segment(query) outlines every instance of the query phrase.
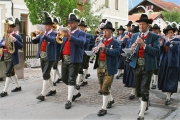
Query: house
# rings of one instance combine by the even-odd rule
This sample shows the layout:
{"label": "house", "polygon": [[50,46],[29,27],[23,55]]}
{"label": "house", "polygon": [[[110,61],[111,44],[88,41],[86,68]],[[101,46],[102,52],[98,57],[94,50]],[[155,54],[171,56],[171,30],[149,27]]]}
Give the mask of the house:
{"label": "house", "polygon": [[[29,33],[36,29],[36,26],[31,24],[28,14],[28,8],[27,8],[25,3],[24,0],[1,0],[0,3],[0,22],[1,22],[0,27],[0,40],[3,36],[4,31],[4,26],[1,21],[4,20],[7,17],[13,16],[17,18],[18,18],[19,21],[17,21],[16,26],[16,31],[20,31],[18,32],[21,33],[28,35],[31,34]],[[3,13],[5,14],[2,14]]]}
{"label": "house", "polygon": [[131,15],[135,13],[141,13],[145,11],[141,8],[136,8],[139,6],[143,6],[147,9],[152,9],[154,12],[167,11],[165,10],[170,11],[174,9],[180,12],[180,6],[179,6],[176,4],[171,2],[167,2],[162,0],[144,0],[141,2],[133,8],[130,10],[128,14]]}
{"label": "house", "polygon": [[[95,4],[93,4],[92,10],[95,11],[99,8],[99,6],[103,5],[104,3],[105,7],[105,8],[100,11],[95,13],[97,15],[101,15],[99,14],[103,13],[102,16],[102,18],[104,18],[109,19],[112,23],[114,28],[118,28],[120,26],[118,25],[123,25],[127,24],[128,20],[128,0],[101,0],[97,0]],[[91,0],[92,3],[95,0]]]}

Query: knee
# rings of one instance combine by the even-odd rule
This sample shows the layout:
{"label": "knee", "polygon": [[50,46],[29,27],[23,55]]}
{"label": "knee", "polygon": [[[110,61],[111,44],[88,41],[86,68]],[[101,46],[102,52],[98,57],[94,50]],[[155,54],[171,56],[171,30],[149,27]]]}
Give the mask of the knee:
{"label": "knee", "polygon": [[142,99],[142,101],[148,101],[149,99],[149,90],[147,89],[142,89],[141,93]]}
{"label": "knee", "polygon": [[109,95],[110,93],[108,87],[106,85],[102,85],[102,90],[100,91],[104,94],[102,95]]}

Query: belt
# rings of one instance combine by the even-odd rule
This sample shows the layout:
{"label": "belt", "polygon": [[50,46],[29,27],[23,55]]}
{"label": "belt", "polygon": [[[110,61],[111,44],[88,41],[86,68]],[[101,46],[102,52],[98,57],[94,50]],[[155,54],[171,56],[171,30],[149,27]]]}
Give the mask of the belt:
{"label": "belt", "polygon": [[67,62],[70,62],[70,56],[68,55],[63,55],[63,60]]}
{"label": "belt", "polygon": [[105,61],[100,61],[99,64],[99,69],[107,69],[107,66]]}
{"label": "belt", "polygon": [[140,66],[144,66],[145,64],[145,59],[143,58],[138,58],[138,60],[137,64]]}

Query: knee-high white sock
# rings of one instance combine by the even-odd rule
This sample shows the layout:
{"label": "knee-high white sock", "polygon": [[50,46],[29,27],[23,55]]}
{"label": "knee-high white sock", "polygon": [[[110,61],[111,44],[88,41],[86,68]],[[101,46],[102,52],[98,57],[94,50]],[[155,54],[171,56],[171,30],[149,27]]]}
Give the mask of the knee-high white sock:
{"label": "knee-high white sock", "polygon": [[146,109],[147,105],[147,102],[143,101],[141,101],[141,109],[139,115],[140,117],[144,117],[144,113]]}
{"label": "knee-high white sock", "polygon": [[18,81],[17,76],[15,75],[10,78],[15,82],[16,86],[16,87],[20,87]]}
{"label": "knee-high white sock", "polygon": [[121,73],[124,73],[124,69],[121,69]]}
{"label": "knee-high white sock", "polygon": [[82,74],[78,74],[77,80],[76,84],[79,85],[80,85],[81,80],[83,75]]}
{"label": "knee-high white sock", "polygon": [[85,75],[88,74],[88,69],[85,69],[83,70]]}
{"label": "knee-high white sock", "polygon": [[135,95],[135,88],[132,88],[131,93],[133,95]]}
{"label": "knee-high white sock", "polygon": [[153,75],[154,79],[153,84],[156,85],[157,85],[158,75]]}
{"label": "knee-high white sock", "polygon": [[72,99],[74,90],[74,86],[72,86],[68,85],[68,99],[71,103],[72,101]]}
{"label": "knee-high white sock", "polygon": [[117,77],[118,76],[121,74],[121,69],[118,69]]}
{"label": "knee-high white sock", "polygon": [[170,100],[171,96],[171,93],[170,92],[166,92],[167,97],[165,98],[169,100]]}
{"label": "knee-high white sock", "polygon": [[56,70],[57,72],[58,78],[61,79],[62,77],[58,69]]}
{"label": "knee-high white sock", "polygon": [[56,79],[57,69],[53,69],[53,77],[52,81],[55,82],[56,82]]}
{"label": "knee-high white sock", "polygon": [[45,96],[48,83],[48,80],[43,80],[43,87],[41,93],[44,97]]}
{"label": "knee-high white sock", "polygon": [[5,86],[3,90],[5,92],[7,92],[8,87],[11,79],[11,77],[6,77]]}
{"label": "knee-high white sock", "polygon": [[54,91],[55,90],[53,84],[52,79],[51,81],[51,77],[48,81],[49,85],[51,90]]}
{"label": "knee-high white sock", "polygon": [[85,75],[87,74],[82,74],[81,80],[84,82],[88,81],[85,79]]}
{"label": "knee-high white sock", "polygon": [[106,108],[108,103],[109,97],[109,95],[105,95],[107,96],[103,95],[103,102],[102,109],[106,110],[108,108]]}
{"label": "knee-high white sock", "polygon": [[76,88],[75,90],[74,88],[73,95],[77,95],[79,92]]}

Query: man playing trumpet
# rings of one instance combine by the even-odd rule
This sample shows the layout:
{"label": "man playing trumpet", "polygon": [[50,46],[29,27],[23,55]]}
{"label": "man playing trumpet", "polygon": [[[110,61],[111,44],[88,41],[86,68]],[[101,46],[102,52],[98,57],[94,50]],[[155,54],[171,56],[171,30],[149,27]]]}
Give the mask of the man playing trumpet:
{"label": "man playing trumpet", "polygon": [[[53,21],[49,16],[43,23],[45,26],[45,32],[42,30],[39,31],[39,36],[35,37],[37,38],[32,39],[32,43],[35,44],[39,44],[38,53],[37,57],[41,59],[41,67],[43,75],[43,87],[41,93],[37,98],[38,99],[42,101],[46,100],[45,99],[45,95],[47,96],[51,96],[56,94],[56,90],[54,89],[52,80],[51,79],[50,72],[54,62],[56,59],[56,37],[57,33],[52,30],[52,27]],[[49,84],[51,90],[46,94],[45,92],[47,88],[48,84]]]}

